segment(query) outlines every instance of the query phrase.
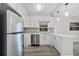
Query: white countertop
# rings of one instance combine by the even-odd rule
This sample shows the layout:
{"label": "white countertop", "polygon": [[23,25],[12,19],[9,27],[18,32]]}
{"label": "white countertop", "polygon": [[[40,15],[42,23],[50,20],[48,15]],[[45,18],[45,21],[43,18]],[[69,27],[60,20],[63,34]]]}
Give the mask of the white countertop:
{"label": "white countertop", "polygon": [[72,35],[60,34],[54,33],[50,33],[56,36],[65,37],[78,37],[79,39],[79,36]]}
{"label": "white countertop", "polygon": [[[54,33],[50,33],[46,32],[48,33],[43,33],[43,34],[47,34],[52,35],[63,37],[74,37],[72,38],[78,37],[79,39],[79,36],[78,35],[74,35],[64,34],[60,34]],[[42,33],[43,32],[39,33],[23,33],[26,34],[42,34]]]}

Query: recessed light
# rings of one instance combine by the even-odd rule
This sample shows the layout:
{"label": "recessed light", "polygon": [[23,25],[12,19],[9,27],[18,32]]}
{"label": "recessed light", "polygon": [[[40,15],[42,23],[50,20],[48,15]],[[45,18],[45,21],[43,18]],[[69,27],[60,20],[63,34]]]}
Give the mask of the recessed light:
{"label": "recessed light", "polygon": [[57,17],[57,21],[61,20],[59,19],[61,18]]}

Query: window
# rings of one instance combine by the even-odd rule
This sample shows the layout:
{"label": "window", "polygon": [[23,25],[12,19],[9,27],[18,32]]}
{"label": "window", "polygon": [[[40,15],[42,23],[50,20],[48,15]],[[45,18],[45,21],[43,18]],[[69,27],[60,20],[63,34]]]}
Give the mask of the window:
{"label": "window", "polygon": [[48,29],[48,25],[40,25],[40,31],[46,31],[47,33]]}
{"label": "window", "polygon": [[70,30],[73,31],[79,31],[79,22],[71,22],[70,25]]}

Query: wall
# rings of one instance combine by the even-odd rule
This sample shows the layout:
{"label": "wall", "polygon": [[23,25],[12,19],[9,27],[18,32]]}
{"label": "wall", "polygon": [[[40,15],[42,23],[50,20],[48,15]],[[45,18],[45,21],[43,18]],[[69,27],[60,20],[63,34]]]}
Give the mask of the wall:
{"label": "wall", "polygon": [[60,18],[60,21],[55,21],[55,33],[68,35],[79,35],[79,31],[70,31],[69,26],[71,21],[72,22],[78,22],[79,20],[77,19],[72,18],[68,18],[64,17],[65,18]]}
{"label": "wall", "polygon": [[79,11],[79,5],[78,7],[79,4],[72,3],[74,4],[69,4],[67,7],[67,11],[69,12],[69,16],[67,17],[65,16],[66,6],[62,5],[58,10],[59,10],[59,14],[56,13],[56,10],[54,13],[55,17],[59,17],[60,19],[60,21],[57,21],[55,18],[55,33],[58,33],[70,35],[79,35],[79,31],[70,31],[69,28],[70,22],[78,22],[79,20],[79,14],[78,9]]}

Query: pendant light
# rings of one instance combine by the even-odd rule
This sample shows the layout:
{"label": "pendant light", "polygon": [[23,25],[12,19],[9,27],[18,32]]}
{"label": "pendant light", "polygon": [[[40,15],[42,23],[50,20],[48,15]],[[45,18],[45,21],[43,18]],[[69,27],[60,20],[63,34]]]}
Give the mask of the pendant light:
{"label": "pendant light", "polygon": [[41,8],[41,4],[36,4],[36,9],[37,11],[41,11],[42,7]]}
{"label": "pendant light", "polygon": [[68,7],[67,9],[68,5],[67,7],[68,3],[66,3],[65,6],[65,16],[69,16]]}
{"label": "pendant light", "polygon": [[[58,21],[61,19],[58,17],[55,19]],[[57,11],[57,14],[59,14],[59,11]]]}
{"label": "pendant light", "polygon": [[67,10],[65,13],[65,16],[69,16],[69,12]]}

